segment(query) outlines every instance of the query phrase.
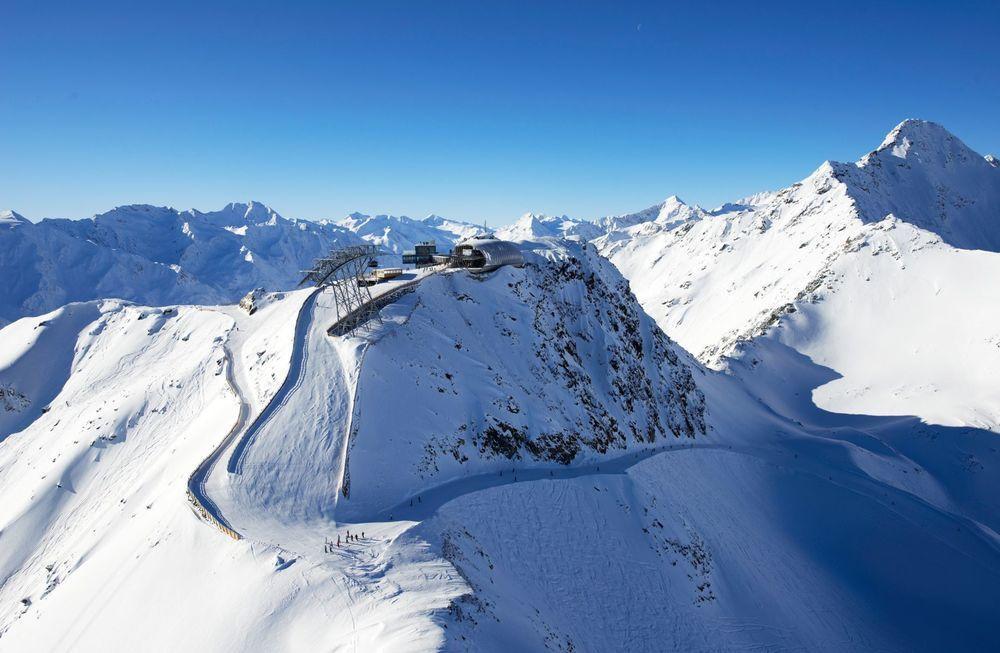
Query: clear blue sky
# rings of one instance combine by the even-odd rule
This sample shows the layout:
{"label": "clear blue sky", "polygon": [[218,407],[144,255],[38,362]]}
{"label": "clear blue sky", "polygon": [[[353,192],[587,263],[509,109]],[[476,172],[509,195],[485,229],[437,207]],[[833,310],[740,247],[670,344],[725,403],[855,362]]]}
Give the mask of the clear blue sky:
{"label": "clear blue sky", "polygon": [[49,3],[3,0],[0,11],[0,203],[35,219],[49,216],[80,217],[131,202],[210,210],[234,200],[260,199],[289,217],[340,217],[351,211],[441,215],[502,224],[529,210],[586,218],[641,209],[671,194],[708,206],[801,179],[825,159],[852,160],[876,146],[897,122],[911,116],[939,121],[981,153],[1000,150],[1000,2],[857,2],[815,3],[471,2],[238,3],[134,2]]}

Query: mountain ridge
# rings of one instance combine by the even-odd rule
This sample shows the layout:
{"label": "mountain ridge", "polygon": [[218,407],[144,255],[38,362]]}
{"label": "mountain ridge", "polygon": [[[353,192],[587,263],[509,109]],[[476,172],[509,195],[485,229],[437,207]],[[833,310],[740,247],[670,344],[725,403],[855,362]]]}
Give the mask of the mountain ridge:
{"label": "mountain ridge", "polygon": [[[760,339],[775,339],[843,375],[813,392],[822,407],[841,412],[913,414],[936,423],[999,427],[1000,403],[988,391],[984,370],[1000,363],[995,330],[997,295],[995,275],[1000,273],[1000,172],[939,125],[913,120],[900,123],[877,148],[853,163],[824,162],[810,176],[786,188],[732,204],[675,224],[660,224],[649,210],[645,221],[610,232],[592,242],[622,270],[642,304],[664,331],[706,364],[723,369],[752,350]],[[897,335],[885,335],[889,324]]]}

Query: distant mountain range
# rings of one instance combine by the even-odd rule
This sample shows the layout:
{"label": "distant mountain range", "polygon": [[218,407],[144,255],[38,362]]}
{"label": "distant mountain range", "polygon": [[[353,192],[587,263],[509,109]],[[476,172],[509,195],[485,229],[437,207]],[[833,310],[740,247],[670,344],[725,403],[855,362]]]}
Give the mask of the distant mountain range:
{"label": "distant mountain range", "polygon": [[451,248],[454,242],[483,231],[481,227],[432,215],[420,221],[409,217],[352,215],[338,222],[286,219],[260,202],[230,204],[218,211],[206,212],[140,205],[123,206],[84,220],[45,219],[35,223],[12,211],[0,211],[0,274],[9,284],[0,299],[0,326],[26,315],[42,314],[69,302],[111,297],[153,305],[184,303],[212,304],[232,303],[257,286],[279,291],[294,288],[314,259],[328,252],[331,247],[370,242],[397,256],[420,241],[435,240],[443,251]]}

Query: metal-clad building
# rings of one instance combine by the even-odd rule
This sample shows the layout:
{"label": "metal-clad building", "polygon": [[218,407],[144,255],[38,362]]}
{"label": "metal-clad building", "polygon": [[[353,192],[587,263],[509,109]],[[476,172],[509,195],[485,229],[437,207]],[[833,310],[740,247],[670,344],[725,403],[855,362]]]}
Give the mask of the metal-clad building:
{"label": "metal-clad building", "polygon": [[524,260],[522,252],[514,243],[493,238],[477,238],[464,241],[455,246],[452,257],[452,265],[456,267],[465,267],[489,271],[505,265],[523,266]]}
{"label": "metal-clad building", "polygon": [[414,250],[403,251],[402,260],[404,264],[428,265],[433,263],[433,258],[436,253],[436,245],[434,241],[425,241],[415,245]]}

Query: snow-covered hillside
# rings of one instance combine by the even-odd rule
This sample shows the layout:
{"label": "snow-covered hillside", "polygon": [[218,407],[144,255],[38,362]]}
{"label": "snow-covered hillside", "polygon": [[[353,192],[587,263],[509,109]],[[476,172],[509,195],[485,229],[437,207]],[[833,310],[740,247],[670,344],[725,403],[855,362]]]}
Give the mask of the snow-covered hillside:
{"label": "snow-covered hillside", "polygon": [[118,298],[150,304],[235,302],[251,288],[289,289],[301,279],[299,272],[334,246],[362,242],[352,232],[332,224],[286,219],[258,202],[231,204],[219,211],[205,213],[142,205],[120,207],[86,220],[47,219],[34,224],[9,212],[0,223],[0,276],[9,281],[5,292],[0,295],[0,326],[23,316],[42,314],[68,302],[102,298]]}
{"label": "snow-covered hillside", "polygon": [[[41,317],[24,319],[0,330],[4,359],[0,364],[0,385],[22,389],[33,420],[26,426],[5,421],[0,459],[0,651],[195,650],[296,650],[360,645],[375,636],[380,645],[429,648],[442,638],[431,617],[465,586],[446,561],[415,550],[378,560],[379,581],[366,582],[363,596],[354,596],[370,550],[387,548],[390,542],[370,540],[364,555],[323,556],[321,535],[337,531],[332,522],[317,530],[307,560],[266,540],[234,542],[195,515],[184,492],[188,476],[224,437],[239,413],[233,390],[258,414],[288,371],[296,314],[311,290],[267,296],[252,316],[236,306],[146,308],[110,301],[73,304]],[[427,582],[424,573],[439,573],[438,582]],[[390,600],[392,593],[406,592],[402,599]]]}
{"label": "snow-covered hillside", "polygon": [[[0,456],[0,651],[190,650],[663,650],[796,649],[831,650],[990,650],[999,644],[993,624],[1000,601],[1000,475],[988,473],[1000,464],[992,433],[874,417],[847,417],[821,411],[792,389],[827,383],[832,373],[801,356],[776,369],[745,358],[724,375],[706,370],[668,340],[641,310],[617,271],[586,245],[550,241],[525,244],[527,265],[478,276],[465,271],[414,275],[374,289],[377,294],[418,283],[386,308],[364,338],[326,335],[335,313],[330,292],[256,293],[253,315],[238,307],[149,309],[111,301],[76,304],[4,327],[0,385],[16,389],[21,417],[6,421]],[[241,403],[253,418],[210,468],[205,489],[243,539],[228,539],[189,508],[186,479],[238,422]]]}

